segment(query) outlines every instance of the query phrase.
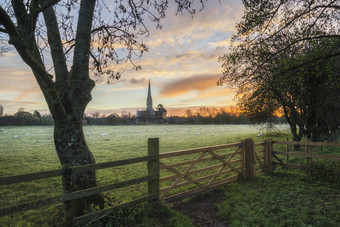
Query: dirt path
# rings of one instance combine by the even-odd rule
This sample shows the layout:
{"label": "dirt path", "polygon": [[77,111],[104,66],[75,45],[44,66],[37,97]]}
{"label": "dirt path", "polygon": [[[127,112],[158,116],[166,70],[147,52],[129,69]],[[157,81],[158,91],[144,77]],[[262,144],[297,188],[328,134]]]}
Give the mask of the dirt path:
{"label": "dirt path", "polygon": [[218,210],[214,204],[219,202],[223,200],[224,196],[223,192],[215,190],[215,191],[201,195],[196,196],[188,201],[184,202],[178,202],[173,204],[172,208],[186,215],[191,218],[192,222],[197,226],[202,227],[225,227],[229,225],[223,220],[217,218],[217,214]]}

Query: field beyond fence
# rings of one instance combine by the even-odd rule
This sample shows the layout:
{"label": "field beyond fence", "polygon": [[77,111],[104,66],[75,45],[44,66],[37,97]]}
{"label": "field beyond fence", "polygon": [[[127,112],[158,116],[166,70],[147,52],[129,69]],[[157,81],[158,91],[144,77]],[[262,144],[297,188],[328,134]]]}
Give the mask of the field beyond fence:
{"label": "field beyond fence", "polygon": [[[148,194],[144,196],[123,204],[90,213],[80,217],[66,217],[65,221],[75,224],[82,224],[90,222],[124,207],[133,205],[147,201],[161,199],[170,202],[185,198],[195,194],[205,192],[221,185],[233,182],[240,178],[250,179],[262,172],[272,172],[278,166],[289,167],[303,169],[310,175],[312,171],[329,171],[329,169],[317,168],[313,166],[313,159],[323,159],[335,161],[340,161],[340,156],[319,154],[323,147],[340,147],[340,143],[317,142],[275,141],[269,139],[256,143],[251,139],[242,140],[238,143],[220,145],[162,153],[159,153],[159,138],[148,139],[148,156],[84,166],[77,166],[73,167],[65,166],[61,169],[0,178],[0,186],[59,176],[66,177],[65,173],[69,174],[91,170],[97,170],[144,162],[147,162],[147,175],[142,177],[70,193],[35,201],[2,208],[0,210],[0,216],[8,215],[29,210],[61,203],[72,200],[115,189],[126,187],[144,182],[148,182]],[[305,150],[291,151],[288,146],[303,146]],[[313,147],[319,147],[318,151],[313,154]],[[296,157],[304,159],[296,164]]]}

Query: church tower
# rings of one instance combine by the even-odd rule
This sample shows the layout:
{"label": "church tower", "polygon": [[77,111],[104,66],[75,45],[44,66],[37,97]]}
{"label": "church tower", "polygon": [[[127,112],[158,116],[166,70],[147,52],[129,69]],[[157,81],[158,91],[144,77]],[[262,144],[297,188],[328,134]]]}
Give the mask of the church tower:
{"label": "church tower", "polygon": [[151,112],[155,111],[153,109],[152,101],[151,92],[150,79],[149,81],[148,88],[148,92],[146,109],[147,111]]}
{"label": "church tower", "polygon": [[136,123],[138,124],[140,120],[145,123],[153,123],[156,111],[153,109],[152,101],[151,90],[150,80],[149,79],[148,88],[148,93],[146,103],[146,109],[144,110],[137,110],[136,117]]}

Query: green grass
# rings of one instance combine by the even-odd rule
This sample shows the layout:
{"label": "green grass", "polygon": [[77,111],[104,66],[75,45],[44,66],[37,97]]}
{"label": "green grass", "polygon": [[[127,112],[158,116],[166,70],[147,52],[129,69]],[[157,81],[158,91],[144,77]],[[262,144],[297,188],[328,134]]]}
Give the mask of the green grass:
{"label": "green grass", "polygon": [[[147,138],[160,137],[160,152],[166,152],[236,142],[249,137],[254,138],[255,141],[262,141],[264,137],[257,137],[260,128],[246,125],[185,125],[181,126],[167,125],[158,125],[154,126],[85,126],[84,131],[88,145],[97,161],[97,163],[143,156],[147,154]],[[53,140],[53,127],[0,127],[0,177],[22,174],[61,168],[55,150]],[[58,195],[62,193],[61,181],[60,177],[0,187],[0,207],[3,207]],[[27,225],[60,221],[60,213],[61,207],[57,206],[13,215],[0,218],[0,223],[4,225]],[[120,167],[101,170],[97,172],[99,185],[103,185],[143,176],[147,174],[146,164],[136,164],[125,167]],[[114,204],[120,204],[140,197],[147,194],[147,187],[145,183],[122,190],[115,190],[106,194],[111,197]]]}
{"label": "green grass", "polygon": [[[223,187],[225,199],[217,205],[219,217],[226,220],[232,226],[340,226],[340,178],[338,174],[320,173],[313,173],[309,178],[304,171],[278,168],[273,174],[261,174],[251,181],[240,180],[232,184]],[[147,138],[160,137],[160,152],[166,152],[236,142],[249,137],[261,142],[265,137],[257,137],[259,129],[253,126],[197,125],[169,126],[160,125],[156,126],[88,126],[83,128],[88,144],[98,163],[147,155]],[[36,172],[60,168],[53,141],[53,127],[2,127],[0,131],[0,177]],[[122,210],[104,221],[109,226],[191,226],[190,220],[182,215],[169,209],[165,204],[161,204],[156,208],[148,204],[142,204],[132,209]],[[62,194],[60,177],[0,187],[0,207],[4,207]],[[49,223],[59,223],[62,219],[62,206],[52,206],[43,209],[33,210],[0,218],[0,226],[43,226]],[[98,171],[98,180],[100,185],[126,180],[145,175],[147,171],[145,164],[136,164],[126,167],[112,168]],[[112,197],[112,203],[117,204],[133,200],[147,193],[147,187],[145,183],[122,190],[116,190],[106,194]],[[339,162],[321,161],[313,158],[313,165],[330,169],[340,169]],[[314,148],[313,153],[333,155],[339,154],[339,148]],[[290,158],[290,163],[301,164],[306,163],[306,158]],[[274,149],[284,151],[285,145],[274,145]],[[167,162],[185,161],[185,157],[181,157]],[[284,140],[286,136],[282,135],[274,140]],[[286,156],[278,156],[284,161]],[[104,133],[108,135],[100,136]]]}
{"label": "green grass", "polygon": [[[84,126],[84,133],[89,147],[95,157],[97,162],[104,162],[141,156],[147,154],[147,138],[160,137],[160,152],[166,152],[191,148],[236,142],[248,137],[252,137],[259,141],[264,137],[255,137],[259,131],[257,127],[245,125],[182,125],[184,126],[171,125],[137,126]],[[55,151],[53,137],[53,127],[4,127],[0,128],[0,160],[1,168],[0,176],[3,176],[54,169],[60,167],[60,165]],[[100,136],[104,133],[108,133],[106,136]],[[197,136],[197,132],[202,133]]]}
{"label": "green grass", "polygon": [[222,219],[226,220],[232,226],[340,226],[340,176],[337,183],[330,183],[326,180],[322,181],[307,177],[303,171],[283,169],[279,168],[272,174],[261,174],[251,181],[240,180],[223,188],[225,196],[225,200],[217,205],[219,211],[218,215]]}
{"label": "green grass", "polygon": [[[289,168],[284,168],[278,167],[273,174],[260,174],[252,181],[241,180],[227,186],[223,187],[225,198],[222,203],[216,204],[219,211],[218,215],[232,226],[340,226],[340,162],[313,158],[312,163],[312,167],[326,169],[326,172],[320,172],[312,171],[309,177],[306,171]],[[334,155],[340,155],[340,147],[313,147],[313,154]],[[306,165],[306,158],[302,157],[289,157],[289,163],[302,165]],[[285,151],[287,146],[274,144],[274,150],[279,151]],[[301,145],[301,150],[293,151],[291,145],[287,148],[290,152],[305,153],[305,147]],[[278,155],[278,158],[286,163],[286,156]],[[279,161],[274,158],[274,161]]]}
{"label": "green grass", "polygon": [[[166,152],[221,144],[225,144],[233,142],[238,142],[242,139],[252,137],[259,141],[264,139],[256,136],[259,129],[253,126],[236,126],[192,125],[186,126],[160,125],[158,126],[90,126],[84,127],[84,132],[89,147],[98,163],[131,158],[135,157],[147,155],[147,138],[160,137],[160,153]],[[0,129],[0,177],[48,170],[60,168],[60,164],[54,147],[53,138],[53,127],[4,127]],[[99,181],[103,183],[107,181],[125,179],[126,177],[124,168],[116,168],[114,169],[98,171]],[[139,164],[135,167],[129,168],[129,176],[131,170],[136,174],[140,174]],[[108,133],[108,135],[100,136],[104,133]],[[201,131],[201,135],[196,134]]]}

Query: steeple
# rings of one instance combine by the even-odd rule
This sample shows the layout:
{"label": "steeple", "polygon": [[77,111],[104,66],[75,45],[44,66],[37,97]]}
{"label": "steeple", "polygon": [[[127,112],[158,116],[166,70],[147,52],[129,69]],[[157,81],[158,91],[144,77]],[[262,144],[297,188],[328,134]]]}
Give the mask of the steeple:
{"label": "steeple", "polygon": [[151,111],[149,112],[153,112],[152,102],[151,91],[150,80],[149,78],[148,91],[147,102],[147,106],[146,110]]}

